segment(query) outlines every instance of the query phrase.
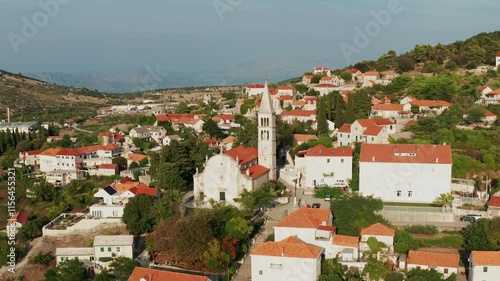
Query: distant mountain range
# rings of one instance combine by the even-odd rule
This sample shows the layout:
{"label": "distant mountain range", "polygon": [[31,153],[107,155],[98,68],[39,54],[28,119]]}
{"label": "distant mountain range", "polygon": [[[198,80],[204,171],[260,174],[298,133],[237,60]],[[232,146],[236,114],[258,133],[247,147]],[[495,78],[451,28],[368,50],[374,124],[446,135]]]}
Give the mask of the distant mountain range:
{"label": "distant mountain range", "polygon": [[175,88],[206,86],[219,86],[249,84],[263,81],[266,77],[271,81],[279,81],[302,75],[304,71],[312,70],[314,66],[324,65],[325,66],[340,65],[342,62],[326,61],[317,62],[304,60],[282,59],[276,59],[272,61],[252,61],[239,64],[229,70],[208,72],[169,72],[163,71],[160,65],[138,70],[111,72],[95,74],[51,73],[44,72],[38,73],[26,73],[25,75],[44,81],[51,83],[79,88],[84,87],[90,89],[96,89],[102,92],[115,93],[128,93],[142,91],[147,91],[156,89]]}

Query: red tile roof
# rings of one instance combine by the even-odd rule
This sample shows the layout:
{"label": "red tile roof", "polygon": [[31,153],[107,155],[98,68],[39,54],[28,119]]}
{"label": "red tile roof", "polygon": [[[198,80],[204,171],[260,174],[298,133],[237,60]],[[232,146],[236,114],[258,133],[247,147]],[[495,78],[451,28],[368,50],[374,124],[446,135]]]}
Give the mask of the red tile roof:
{"label": "red tile roof", "polygon": [[361,72],[357,69],[352,68],[354,69],[349,69],[348,71],[353,74],[358,73],[356,72]]}
{"label": "red tile roof", "polygon": [[455,268],[459,268],[459,261],[460,257],[458,253],[455,254],[431,252],[419,251],[410,250],[408,254],[407,263],[409,265],[425,265],[431,267],[438,267]]}
{"label": "red tile roof", "polygon": [[235,119],[234,115],[226,114],[222,114],[212,117],[212,120],[216,122],[220,122],[218,121],[223,120],[231,121]]}
{"label": "red tile roof", "polygon": [[374,71],[369,71],[367,72],[362,74],[361,76],[378,76],[379,74],[378,72]]}
{"label": "red tile roof", "polygon": [[326,224],[324,225],[332,224],[329,220],[331,217],[331,213],[329,209],[321,209],[313,208],[303,207],[291,213],[276,224],[276,227],[302,228],[308,228],[317,229],[321,225]]}
{"label": "red tile roof", "polygon": [[367,128],[366,128],[364,132],[363,131],[363,135],[372,136],[377,136],[382,132],[383,128],[384,127],[378,126],[372,126]]}
{"label": "red tile roof", "polygon": [[263,84],[250,84],[252,85],[247,85],[246,88],[252,89],[256,88],[255,89],[265,88],[265,85]]}
{"label": "red tile roof", "polygon": [[[429,163],[452,164],[452,158],[451,147],[448,145],[436,145],[414,144],[372,144],[364,143],[361,145],[360,162],[408,163]],[[398,153],[409,154],[416,154],[415,156],[397,155]]]}
{"label": "red tile roof", "polygon": [[335,234],[332,243],[334,245],[344,246],[347,247],[358,248],[359,244],[359,238],[360,237],[343,235]]}
{"label": "red tile roof", "polygon": [[334,77],[325,76],[325,77],[320,78],[320,83],[323,82],[331,81],[334,80]]}
{"label": "red tile roof", "polygon": [[339,128],[338,132],[345,133],[350,133],[351,131],[351,124],[344,124]]}
{"label": "red tile roof", "polygon": [[498,90],[494,90],[485,95],[490,96],[490,95],[492,96],[496,95],[500,95],[500,89],[496,89]]}
{"label": "red tile roof", "polygon": [[278,89],[269,89],[269,93],[270,95],[274,95],[278,94]]}
{"label": "red tile roof", "polygon": [[266,242],[258,246],[250,255],[268,256],[283,257],[300,258],[304,258],[315,259],[319,257],[324,250],[320,247],[308,244],[304,242],[295,236],[292,236],[278,242]]}
{"label": "red tile roof", "polygon": [[373,118],[375,119],[371,119],[375,124],[380,126],[389,125],[393,125],[396,123],[388,119],[384,118]]}
{"label": "red tile roof", "polygon": [[172,281],[206,281],[208,277],[202,276],[194,275],[183,273],[172,272],[140,267],[135,267],[132,273],[128,279],[128,281],[139,281],[143,280],[150,281],[167,281],[165,280]]}
{"label": "red tile roof", "polygon": [[149,195],[155,197],[157,197],[156,196],[158,192],[158,188],[148,187],[147,185],[143,184],[139,184],[138,186],[134,187],[129,190],[130,191],[136,195],[143,194]]}
{"label": "red tile roof", "polygon": [[294,86],[288,85],[286,86],[280,86],[279,85],[278,90],[294,90],[295,88]]}
{"label": "red tile roof", "polygon": [[194,119],[199,119],[203,118],[207,116],[207,114],[167,114],[163,115],[156,115],[155,117],[157,121],[168,121],[172,123],[181,123]]}
{"label": "red tile roof", "polygon": [[326,71],[331,70],[329,68],[325,67],[316,67],[315,70],[318,71]]}
{"label": "red tile roof", "polygon": [[324,83],[326,84],[319,84],[313,87],[316,88],[336,88],[340,87],[334,84],[328,84]]}
{"label": "red tile roof", "polygon": [[258,159],[258,151],[256,147],[251,146],[247,148],[243,146],[239,146],[237,147],[226,151],[225,154],[230,156],[234,159],[238,158],[239,162],[239,165],[242,165],[252,161]]}
{"label": "red tile roof", "polygon": [[307,79],[311,79],[315,76],[311,74],[312,75],[305,75],[303,76]]}
{"label": "red tile roof", "polygon": [[365,128],[369,127],[376,126],[375,122],[371,119],[359,119],[354,122],[360,123],[359,124],[363,127]]}
{"label": "red tile roof", "polygon": [[312,148],[308,149],[306,156],[310,157],[315,156],[336,157],[352,157],[354,151],[350,148],[328,148],[320,144]]}
{"label": "red tile roof", "polygon": [[374,105],[373,106],[373,110],[378,111],[404,111],[404,105],[402,104],[376,104]]}
{"label": "red tile roof", "polygon": [[412,120],[408,121],[405,125],[404,128],[409,128],[412,124],[416,124],[417,122],[417,120]]}
{"label": "red tile roof", "polygon": [[117,164],[102,164],[97,167],[100,169],[111,169],[115,170],[117,168]]}
{"label": "red tile roof", "polygon": [[137,154],[133,153],[135,154],[130,154],[128,158],[128,160],[136,162],[138,162],[148,157],[147,155]]}
{"label": "red tile roof", "polygon": [[236,141],[237,138],[236,137],[231,135],[232,136],[229,136],[223,139],[223,142],[228,143],[234,143],[232,142]]}
{"label": "red tile roof", "polygon": [[472,260],[473,266],[500,266],[500,251],[472,251],[471,256],[472,254]]}
{"label": "red tile roof", "polygon": [[286,110],[282,112],[281,116],[300,116],[305,117],[312,116],[316,116],[316,110],[296,110],[286,111]]}
{"label": "red tile roof", "polygon": [[219,143],[219,141],[215,139],[209,138],[208,139],[204,139],[203,142],[209,144]]}
{"label": "red tile roof", "polygon": [[488,117],[494,117],[497,115],[492,112],[488,110],[485,111],[485,116]]}
{"label": "red tile roof", "polygon": [[411,103],[413,105],[431,107],[449,107],[451,104],[448,102],[441,100],[412,100]]}
{"label": "red tile roof", "polygon": [[290,95],[283,95],[281,96],[277,99],[281,101],[282,99],[283,101],[288,100],[293,100],[293,97]]}
{"label": "red tile roof", "polygon": [[249,176],[253,179],[259,178],[261,176],[266,174],[271,170],[267,168],[258,164],[254,164],[256,165],[253,165],[249,168],[245,170],[241,171],[243,172],[241,173],[246,175],[248,171]]}
{"label": "red tile roof", "polygon": [[489,201],[488,206],[491,207],[499,207],[500,209],[500,196],[492,196]]}
{"label": "red tile roof", "polygon": [[306,103],[306,101],[304,100],[294,100],[292,103],[292,105],[300,106],[304,106]]}
{"label": "red tile roof", "polygon": [[313,139],[318,139],[316,135],[308,134],[293,134],[293,140],[299,142],[306,142]]}
{"label": "red tile roof", "polygon": [[8,220],[8,224],[13,222],[17,222],[21,224],[23,224],[28,221],[29,217],[27,213],[23,211],[19,211],[21,212],[17,212]]}
{"label": "red tile roof", "polygon": [[380,223],[377,223],[361,230],[361,235],[365,235],[384,236],[395,236],[395,234],[396,230],[388,227]]}

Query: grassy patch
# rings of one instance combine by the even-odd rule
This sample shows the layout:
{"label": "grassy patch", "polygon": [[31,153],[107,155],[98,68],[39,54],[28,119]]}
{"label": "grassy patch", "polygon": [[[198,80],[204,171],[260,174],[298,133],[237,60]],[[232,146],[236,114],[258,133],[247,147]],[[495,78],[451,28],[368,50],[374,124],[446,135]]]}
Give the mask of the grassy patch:
{"label": "grassy patch", "polygon": [[444,236],[446,237],[428,238],[416,238],[420,245],[420,247],[430,247],[451,248],[461,248],[464,243],[464,238],[461,236]]}
{"label": "grassy patch", "polygon": [[328,195],[329,195],[333,198],[337,198],[342,196],[344,192],[341,190],[337,188],[329,187],[324,187],[313,190],[315,194],[314,194],[316,198],[325,198],[327,194]]}

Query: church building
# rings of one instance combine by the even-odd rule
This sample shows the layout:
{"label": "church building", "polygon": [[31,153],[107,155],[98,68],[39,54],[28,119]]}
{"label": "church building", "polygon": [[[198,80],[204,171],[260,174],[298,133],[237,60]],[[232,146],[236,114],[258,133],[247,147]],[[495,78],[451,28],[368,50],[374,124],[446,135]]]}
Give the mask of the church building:
{"label": "church building", "polygon": [[272,101],[266,81],[258,116],[258,137],[258,149],[252,146],[248,148],[241,146],[228,150],[223,153],[213,156],[205,162],[203,172],[197,172],[193,177],[195,204],[201,206],[208,207],[210,201],[219,202],[225,202],[232,205],[239,206],[235,199],[240,197],[241,193],[245,190],[251,191],[259,187],[264,183],[270,180],[276,180],[277,176],[276,169],[276,115],[272,105]]}

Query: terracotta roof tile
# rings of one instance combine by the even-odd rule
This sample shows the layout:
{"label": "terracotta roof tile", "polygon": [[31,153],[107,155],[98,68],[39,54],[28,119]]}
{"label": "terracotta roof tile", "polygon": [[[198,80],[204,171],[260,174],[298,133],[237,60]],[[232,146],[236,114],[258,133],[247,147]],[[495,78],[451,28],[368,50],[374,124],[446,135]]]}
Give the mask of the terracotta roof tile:
{"label": "terracotta roof tile", "polygon": [[265,88],[265,85],[263,84],[250,84],[252,85],[247,85],[246,88],[253,89],[259,89],[263,88],[261,89]]}
{"label": "terracotta roof tile", "polygon": [[375,119],[371,119],[375,124],[380,126],[387,125],[392,125],[396,124],[392,121],[388,119],[384,118],[373,118]]}
{"label": "terracotta roof tile", "polygon": [[380,111],[404,111],[404,105],[402,104],[376,104],[374,105],[373,106],[373,110]]}
{"label": "terracotta roof tile", "polygon": [[102,164],[97,167],[100,169],[113,169],[113,170],[117,168],[117,164]]}
{"label": "terracotta roof tile", "polygon": [[327,225],[332,223],[328,220],[331,218],[331,213],[329,209],[322,209],[303,207],[291,213],[287,216],[277,223],[276,227],[304,228],[311,228],[316,229],[323,224]]}
{"label": "terracotta roof tile", "polygon": [[412,125],[417,123],[417,120],[411,120],[409,121],[405,124],[404,128],[408,128]]}
{"label": "terracotta roof tile", "polygon": [[396,230],[388,227],[380,223],[377,223],[361,230],[361,235],[366,235],[385,236],[395,236],[395,234]]}
{"label": "terracotta roof tile", "polygon": [[310,157],[314,156],[335,157],[352,157],[354,151],[350,148],[328,148],[320,144],[312,148],[308,149],[306,156]]}
{"label": "terracotta roof tile", "polygon": [[269,169],[261,165],[257,164],[253,165],[251,167],[247,169],[242,171],[243,172],[241,173],[246,175],[248,171],[250,177],[253,179],[255,179],[259,177],[268,173],[269,171]]}
{"label": "terracotta roof tile", "polygon": [[499,207],[500,209],[500,196],[492,196],[489,201],[488,206],[491,207]]}
{"label": "terracotta roof tile", "polygon": [[492,112],[488,110],[485,111],[485,116],[488,117],[494,117],[497,115]]}
{"label": "terracotta roof tile", "polygon": [[363,135],[372,136],[377,136],[382,132],[383,128],[384,127],[378,126],[371,126],[373,127],[368,127],[363,133]]}
{"label": "terracotta roof tile", "polygon": [[156,196],[158,192],[158,188],[149,187],[144,184],[139,184],[139,185],[130,189],[130,191],[136,195],[143,194],[149,195],[155,197],[157,197]]}
{"label": "terracotta roof tile", "polygon": [[316,135],[308,134],[293,134],[293,140],[300,142],[306,142],[313,139],[318,139]]}
{"label": "terracotta roof tile", "polygon": [[359,245],[359,237],[353,236],[342,235],[336,234],[333,239],[332,244],[341,246],[357,248]]}
{"label": "terracotta roof tile", "polygon": [[312,116],[316,116],[316,110],[292,110],[290,111],[283,111],[281,115],[282,116],[301,116],[305,117]]}
{"label": "terracotta roof tile", "polygon": [[411,103],[413,105],[431,107],[449,107],[451,104],[448,102],[441,100],[412,100]]}
{"label": "terracotta roof tile", "polygon": [[351,131],[351,124],[344,124],[339,128],[338,132],[345,133],[350,133]]}
{"label": "terracotta roof tile", "polygon": [[139,281],[143,280],[152,281],[166,281],[164,280],[173,281],[206,281],[208,277],[182,273],[172,272],[140,267],[135,267],[132,273],[128,279],[128,281]]}
{"label": "terracotta roof tile", "polygon": [[133,153],[135,154],[130,154],[128,158],[128,160],[136,162],[138,162],[148,157],[147,155],[137,154]]}
{"label": "terracotta roof tile", "polygon": [[[374,162],[397,163],[429,163],[452,164],[452,158],[451,147],[448,145],[403,144],[370,144],[364,143],[361,145],[360,162]],[[415,156],[397,155],[398,153],[409,154],[416,154]]]}
{"label": "terracotta roof tile", "polygon": [[17,222],[21,224],[23,224],[28,221],[29,217],[27,213],[23,211],[21,211],[16,213],[8,220],[8,224],[13,222]]}
{"label": "terracotta roof tile", "polygon": [[232,136],[229,136],[223,139],[223,142],[228,143],[234,143],[232,142],[236,141],[237,138],[236,137],[231,135]]}
{"label": "terracotta roof tile", "polygon": [[283,257],[300,258],[304,258],[315,259],[319,257],[324,250],[320,247],[312,245],[306,243],[294,236],[292,236],[278,242],[266,242],[258,246],[250,255],[270,256]]}
{"label": "terracotta roof tile", "polygon": [[417,265],[426,265],[430,267],[437,267],[458,268],[459,266],[459,261],[460,257],[458,253],[454,254],[444,253],[431,252],[419,251],[410,250],[408,254],[407,263],[409,266],[410,264]]}
{"label": "terracotta roof tile", "polygon": [[226,151],[225,154],[230,156],[234,159],[238,158],[240,166],[241,165],[242,165],[257,159],[258,157],[258,149],[252,146],[247,148],[243,146],[239,146],[237,147]]}
{"label": "terracotta roof tile", "polygon": [[293,100],[293,97],[290,95],[283,95],[281,96],[277,99],[281,101],[282,99],[283,101],[288,100]]}
{"label": "terracotta roof tile", "polygon": [[287,86],[280,86],[279,85],[278,90],[295,90],[295,87],[290,85],[285,85]]}
{"label": "terracotta roof tile", "polygon": [[472,251],[471,256],[472,254],[472,261],[474,266],[500,266],[500,251]]}

